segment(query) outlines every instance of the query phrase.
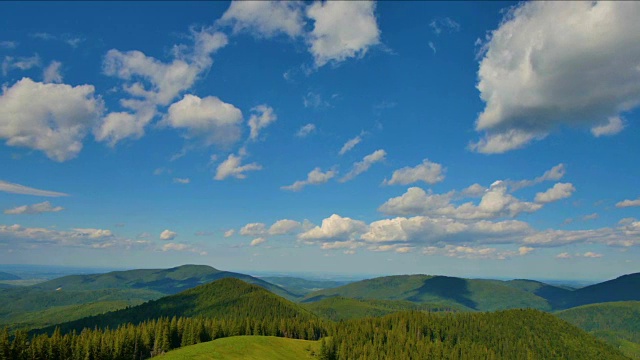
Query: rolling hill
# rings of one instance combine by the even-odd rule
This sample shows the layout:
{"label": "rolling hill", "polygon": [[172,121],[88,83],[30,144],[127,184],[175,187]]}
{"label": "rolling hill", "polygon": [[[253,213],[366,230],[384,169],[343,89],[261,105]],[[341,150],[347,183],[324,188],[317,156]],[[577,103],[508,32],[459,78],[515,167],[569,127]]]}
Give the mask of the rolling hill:
{"label": "rolling hill", "polygon": [[488,311],[517,308],[530,308],[548,311],[564,309],[579,305],[602,302],[633,300],[640,300],[640,273],[622,276],[616,279],[574,290],[554,286],[531,280],[513,280],[507,281],[476,279],[467,279],[443,276],[415,275],[406,275],[382,277],[351,283],[340,287],[312,292],[306,295],[301,301],[307,303],[338,296],[359,299],[390,300],[403,300],[418,303],[435,303],[443,305],[460,306],[473,310]]}
{"label": "rolling hill", "polygon": [[[58,325],[63,332],[74,330],[79,331],[86,327],[109,327],[114,328],[121,324],[132,323],[136,324],[143,321],[165,317],[205,317],[223,319],[251,318],[258,321],[267,320],[274,321],[281,318],[293,318],[304,320],[316,318],[316,315],[296,304],[270,292],[259,286],[247,283],[239,279],[228,277],[178,293],[132,307],[85,318]],[[50,327],[42,330],[49,333],[54,329]]]}
{"label": "rolling hill", "polygon": [[20,277],[10,273],[0,271],[0,280],[4,281],[7,280],[21,280],[21,278]]}
{"label": "rolling hill", "polygon": [[320,280],[314,280],[292,277],[281,276],[279,277],[261,277],[260,279],[281,287],[292,293],[300,296],[301,297],[311,292],[326,289],[333,288],[345,285],[352,281],[342,281]]}
{"label": "rolling hill", "polygon": [[14,328],[26,328],[43,327],[61,322],[65,322],[122,308],[138,305],[149,300],[153,300],[217,280],[227,278],[236,278],[265,288],[272,292],[289,299],[297,299],[295,295],[275,285],[248,275],[218,270],[212,267],[199,265],[186,265],[168,269],[148,269],[110,272],[105,274],[75,275],[66,276],[30,286],[0,290],[0,325],[10,325]]}

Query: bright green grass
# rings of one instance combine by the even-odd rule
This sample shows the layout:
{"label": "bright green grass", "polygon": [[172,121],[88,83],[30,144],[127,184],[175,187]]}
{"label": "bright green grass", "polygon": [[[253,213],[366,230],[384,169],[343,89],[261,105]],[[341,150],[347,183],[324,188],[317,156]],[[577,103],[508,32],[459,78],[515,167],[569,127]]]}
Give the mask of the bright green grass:
{"label": "bright green grass", "polygon": [[191,359],[210,360],[234,360],[238,359],[247,360],[294,360],[313,359],[313,353],[317,353],[319,349],[319,342],[313,341],[261,336],[238,336],[219,339],[213,341],[185,347],[172,351],[158,358],[165,360]]}

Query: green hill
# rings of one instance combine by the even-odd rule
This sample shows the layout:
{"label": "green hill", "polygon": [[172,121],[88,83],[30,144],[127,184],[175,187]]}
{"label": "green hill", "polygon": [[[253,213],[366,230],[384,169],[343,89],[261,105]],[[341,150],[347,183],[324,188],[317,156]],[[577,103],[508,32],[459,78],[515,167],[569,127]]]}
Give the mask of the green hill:
{"label": "green hill", "polygon": [[322,300],[303,304],[305,308],[323,318],[335,321],[357,319],[367,317],[380,317],[400,311],[425,311],[429,312],[446,311],[471,311],[473,310],[462,306],[429,303],[427,304],[417,304],[412,302],[400,300],[364,300],[341,297],[330,297]]}
{"label": "green hill", "polygon": [[320,280],[312,280],[294,277],[261,277],[261,279],[268,282],[279,286],[289,291],[302,297],[303,296],[311,292],[326,289],[342,286],[351,282],[349,281],[342,281]]}
{"label": "green hill", "polygon": [[552,309],[547,300],[533,293],[506,285],[502,282],[493,280],[479,280],[440,276],[416,275],[402,275],[377,278],[360,281],[336,288],[317,291],[309,294],[301,301],[311,302],[337,296],[359,299],[392,300],[404,300],[416,303],[435,303],[483,311],[489,311],[513,308],[532,308],[544,310]]}
{"label": "green hill", "polygon": [[621,276],[615,279],[592,285],[575,290],[566,307],[572,307],[589,304],[606,302],[625,301],[640,301],[640,273],[635,273]]}
{"label": "green hill", "polygon": [[168,269],[147,269],[111,272],[104,274],[76,275],[66,276],[30,286],[0,290],[0,325],[10,325],[14,328],[27,328],[44,327],[58,323],[79,319],[86,316],[95,315],[125,307],[138,305],[149,300],[153,300],[223,278],[235,278],[264,287],[270,291],[286,298],[295,300],[296,296],[277,286],[248,275],[218,270],[210,266],[194,265],[185,265]]}
{"label": "green hill", "polygon": [[618,347],[627,355],[634,358],[640,358],[640,302],[636,301],[629,301],[625,302],[614,302],[586,305],[557,312],[556,315],[562,319]]}
{"label": "green hill", "polygon": [[0,271],[0,280],[4,281],[9,280],[21,280],[21,278],[20,277],[10,273]]}
{"label": "green hill", "polygon": [[208,360],[262,360],[266,359],[275,360],[292,360],[315,359],[313,355],[319,351],[319,341],[313,341],[262,336],[236,336],[232,337],[219,339],[209,342],[189,346],[169,352],[159,358],[163,360],[193,359]]}
{"label": "green hill", "polygon": [[[282,318],[293,318],[304,320],[315,318],[314,314],[296,304],[270,292],[259,286],[234,278],[226,278],[193,288],[177,294],[150,301],[140,305],[103,314],[89,317],[58,325],[64,333],[73,330],[79,331],[86,327],[109,327],[114,328],[121,324],[132,323],[136,324],[143,321],[165,317],[204,317],[222,319],[250,318],[259,321],[266,319],[271,321]],[[54,329],[50,327],[42,330],[49,333]]]}

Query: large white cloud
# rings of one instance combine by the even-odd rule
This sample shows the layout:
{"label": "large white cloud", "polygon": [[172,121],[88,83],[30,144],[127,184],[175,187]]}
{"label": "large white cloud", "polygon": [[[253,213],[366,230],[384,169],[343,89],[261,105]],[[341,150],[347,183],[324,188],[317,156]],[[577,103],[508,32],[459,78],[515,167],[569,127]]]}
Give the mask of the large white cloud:
{"label": "large white cloud", "polygon": [[[149,124],[156,114],[158,106],[167,106],[179,95],[192,87],[200,74],[210,68],[213,62],[211,55],[228,43],[227,37],[223,33],[215,32],[210,29],[205,29],[191,34],[194,42],[193,47],[179,46],[174,47],[174,59],[170,62],[165,63],[136,50],[123,52],[115,49],[109,50],[106,54],[103,67],[105,74],[124,80],[123,91],[130,97],[121,100],[121,106],[127,111],[113,112],[108,114],[99,128],[94,131],[97,140],[107,142],[112,146],[127,138],[138,138],[144,135],[144,128]],[[184,49],[190,50],[185,53]]]}
{"label": "large white cloud", "polygon": [[434,184],[443,181],[445,177],[444,173],[445,171],[441,164],[429,161],[428,159],[424,159],[422,163],[414,167],[405,167],[394,171],[390,180],[384,180],[384,184],[389,185],[405,185],[421,181],[430,184]]}
{"label": "large white cloud", "polygon": [[219,21],[222,24],[228,24],[232,26],[235,33],[243,31],[248,31],[258,37],[270,37],[280,34],[285,34],[291,37],[294,37],[302,35],[305,22],[303,16],[303,3],[298,1],[233,1],[227,10]]}
{"label": "large white cloud", "polygon": [[47,84],[34,81],[28,78],[24,78],[10,87],[3,87],[3,92],[0,98],[0,138],[5,139],[8,146],[26,147],[32,149],[43,151],[50,159],[61,162],[76,157],[83,147],[83,141],[90,128],[96,124],[103,111],[103,103],[100,98],[94,96],[94,87],[90,85],[73,86],[65,84]]}
{"label": "large white cloud", "polygon": [[50,202],[46,201],[44,202],[31,205],[25,205],[5,210],[4,214],[16,215],[25,214],[39,214],[49,212],[58,212],[64,210],[64,208],[60,206],[53,206]]}
{"label": "large white cloud", "polygon": [[207,146],[213,144],[225,147],[233,144],[239,140],[241,133],[241,126],[243,119],[241,111],[231,104],[225,103],[218,98],[213,96],[203,98],[193,95],[185,95],[182,100],[174,103],[169,107],[168,112],[163,123],[174,128],[182,128],[187,130],[187,136],[191,138],[201,138]]}
{"label": "large white cloud", "polygon": [[618,116],[640,104],[640,37],[640,5],[635,2],[596,1],[588,2],[534,2],[523,2],[509,11],[498,29],[493,32],[484,47],[485,51],[478,73],[479,82],[477,86],[486,105],[476,122],[476,130],[484,133],[484,137],[471,147],[482,153],[499,153],[523,147],[535,139],[541,139],[560,125],[591,127],[595,136],[610,135],[618,132],[623,128]]}
{"label": "large white cloud", "polygon": [[314,21],[314,28],[308,36],[309,50],[314,57],[316,66],[320,67],[330,62],[340,62],[353,57],[364,56],[370,47],[380,43],[380,33],[375,15],[375,3],[368,1],[318,1],[307,7],[307,16]]}
{"label": "large white cloud", "polygon": [[335,214],[323,220],[321,226],[317,226],[299,235],[299,239],[308,241],[325,240],[351,240],[356,238],[367,230],[367,226],[364,222]]}
{"label": "large white cloud", "polygon": [[384,161],[386,157],[386,151],[382,149],[379,149],[370,154],[365,156],[362,161],[354,163],[352,168],[345,176],[340,179],[340,182],[345,182],[351,180],[361,174],[369,170],[370,167],[377,162]]}
{"label": "large white cloud", "polygon": [[299,180],[290,185],[281,187],[281,189],[285,190],[294,191],[298,191],[302,190],[305,186],[310,185],[317,185],[325,183],[337,175],[337,171],[332,169],[325,172],[322,172],[321,168],[317,167],[308,173],[306,180]]}

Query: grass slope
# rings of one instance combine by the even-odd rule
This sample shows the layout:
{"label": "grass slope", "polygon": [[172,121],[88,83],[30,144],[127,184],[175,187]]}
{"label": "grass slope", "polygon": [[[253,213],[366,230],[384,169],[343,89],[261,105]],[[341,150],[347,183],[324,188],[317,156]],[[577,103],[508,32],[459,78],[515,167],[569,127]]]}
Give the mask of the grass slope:
{"label": "grass slope", "polygon": [[[290,318],[309,319],[317,317],[299,305],[274,294],[259,286],[233,278],[224,278],[177,294],[150,301],[137,306],[100,315],[88,317],[58,325],[64,333],[74,329],[78,331],[86,327],[92,328],[96,326],[103,328],[108,326],[114,328],[121,324],[132,323],[136,324],[146,320],[155,319],[162,317],[195,317],[199,316],[222,319],[227,318],[242,318],[249,317],[256,320],[269,319]],[[53,327],[43,329],[44,332],[51,332]]]}
{"label": "grass slope", "polygon": [[626,302],[614,302],[586,305],[558,312],[555,314],[560,318],[572,324],[617,347],[627,355],[636,359],[640,359],[640,302],[636,301],[628,301]]}
{"label": "grass slope", "polygon": [[186,347],[169,352],[158,359],[167,360],[189,359],[204,360],[262,360],[266,359],[275,360],[290,360],[313,359],[312,352],[317,354],[319,347],[319,342],[263,336],[239,336],[233,337],[225,338]]}
{"label": "grass slope", "polygon": [[462,306],[429,303],[427,304],[417,304],[412,302],[399,300],[364,300],[340,297],[331,297],[319,301],[303,304],[304,307],[319,316],[323,318],[335,321],[357,319],[367,317],[380,317],[400,311],[430,311],[434,312],[441,311],[471,311],[473,310]]}
{"label": "grass slope", "polygon": [[353,283],[337,288],[318,291],[309,294],[301,301],[311,302],[330,297],[339,296],[360,299],[391,300],[404,300],[416,303],[436,303],[440,305],[462,307],[475,310],[486,311],[514,308],[532,308],[550,311],[551,307],[545,299],[533,293],[509,286],[494,280],[474,280],[442,276],[414,275],[400,275],[371,279]]}

